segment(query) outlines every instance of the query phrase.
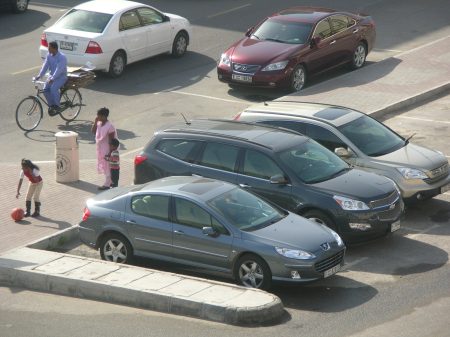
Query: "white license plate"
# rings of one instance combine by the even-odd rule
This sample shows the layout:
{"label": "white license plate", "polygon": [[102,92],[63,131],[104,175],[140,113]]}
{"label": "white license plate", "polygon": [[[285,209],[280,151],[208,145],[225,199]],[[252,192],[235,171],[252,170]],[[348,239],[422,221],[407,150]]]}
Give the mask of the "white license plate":
{"label": "white license plate", "polygon": [[63,50],[66,50],[73,51],[73,49],[74,43],[72,42],[60,41],[59,48]]}
{"label": "white license plate", "polygon": [[333,267],[334,268],[329,269],[324,272],[324,278],[326,278],[336,273],[341,269],[341,265],[340,264]]}
{"label": "white license plate", "polygon": [[251,83],[252,81],[252,76],[243,75],[233,74],[232,75],[232,79],[237,81]]}
{"label": "white license plate", "polygon": [[394,232],[400,229],[401,225],[400,224],[400,220],[397,221],[391,224],[391,232]]}
{"label": "white license plate", "polygon": [[441,193],[444,193],[450,190],[450,184],[448,184],[446,185],[441,187]]}

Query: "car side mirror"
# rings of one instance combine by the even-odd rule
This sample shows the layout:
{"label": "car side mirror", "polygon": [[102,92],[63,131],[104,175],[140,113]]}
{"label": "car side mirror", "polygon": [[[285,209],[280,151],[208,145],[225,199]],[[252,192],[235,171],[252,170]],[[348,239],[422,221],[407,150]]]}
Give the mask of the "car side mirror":
{"label": "car side mirror", "polygon": [[311,48],[315,47],[319,45],[321,41],[321,38],[318,36],[314,37],[313,37],[310,42],[310,46]]}
{"label": "car side mirror", "polygon": [[169,17],[165,15],[163,19],[163,22],[169,22],[170,21],[170,17]]}
{"label": "car side mirror", "polygon": [[205,236],[206,235],[213,237],[216,237],[220,234],[212,227],[204,227],[202,228],[202,232]]}
{"label": "car side mirror", "polygon": [[283,185],[288,183],[288,181],[285,176],[279,175],[275,175],[270,178],[270,183],[273,184],[278,184]]}
{"label": "car side mirror", "polygon": [[251,34],[254,28],[255,27],[251,27],[246,31],[245,36],[249,37]]}
{"label": "car side mirror", "polygon": [[334,153],[340,157],[343,158],[348,158],[352,156],[352,152],[347,149],[342,147],[337,147],[339,148],[335,148]]}

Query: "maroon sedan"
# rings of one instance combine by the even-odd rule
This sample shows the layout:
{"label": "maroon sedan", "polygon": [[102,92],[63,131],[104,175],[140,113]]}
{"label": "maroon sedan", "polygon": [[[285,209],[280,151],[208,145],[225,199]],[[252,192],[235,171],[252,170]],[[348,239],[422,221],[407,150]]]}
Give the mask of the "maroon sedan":
{"label": "maroon sedan", "polygon": [[329,9],[308,7],[294,7],[274,14],[248,30],[244,38],[235,43],[222,54],[217,67],[218,77],[220,81],[233,85],[242,85],[262,87],[286,88],[292,91],[298,91],[302,89],[308,76],[314,73],[318,73],[343,64],[349,64],[352,69],[357,69],[363,66],[367,55],[373,46],[376,34],[374,21],[370,16],[337,11]]}

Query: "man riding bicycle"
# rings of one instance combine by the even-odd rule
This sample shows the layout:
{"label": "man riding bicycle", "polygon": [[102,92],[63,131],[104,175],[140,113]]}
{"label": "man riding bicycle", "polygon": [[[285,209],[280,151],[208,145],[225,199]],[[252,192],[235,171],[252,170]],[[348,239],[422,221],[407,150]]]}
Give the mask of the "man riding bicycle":
{"label": "man riding bicycle", "polygon": [[49,114],[52,115],[58,112],[60,105],[60,88],[67,82],[67,60],[65,55],[58,51],[58,46],[54,41],[49,43],[47,56],[38,76],[34,79],[37,80],[45,74],[49,69],[49,75],[43,89],[49,108]]}

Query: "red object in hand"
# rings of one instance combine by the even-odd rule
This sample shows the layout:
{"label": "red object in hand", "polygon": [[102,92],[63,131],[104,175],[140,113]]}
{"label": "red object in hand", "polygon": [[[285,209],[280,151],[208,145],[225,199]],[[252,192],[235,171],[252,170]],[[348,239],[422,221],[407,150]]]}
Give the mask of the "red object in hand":
{"label": "red object in hand", "polygon": [[14,208],[11,213],[11,216],[13,220],[17,222],[18,221],[22,220],[24,216],[24,210],[21,208]]}

